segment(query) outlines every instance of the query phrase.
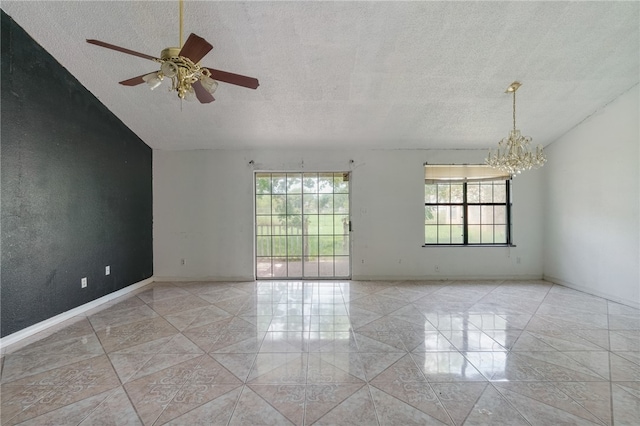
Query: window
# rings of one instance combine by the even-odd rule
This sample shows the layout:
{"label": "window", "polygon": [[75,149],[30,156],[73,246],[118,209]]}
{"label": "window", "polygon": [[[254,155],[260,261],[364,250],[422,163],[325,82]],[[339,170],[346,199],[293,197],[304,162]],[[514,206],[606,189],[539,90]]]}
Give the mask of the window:
{"label": "window", "polygon": [[511,211],[510,176],[487,166],[477,166],[425,165],[425,245],[511,245]]}

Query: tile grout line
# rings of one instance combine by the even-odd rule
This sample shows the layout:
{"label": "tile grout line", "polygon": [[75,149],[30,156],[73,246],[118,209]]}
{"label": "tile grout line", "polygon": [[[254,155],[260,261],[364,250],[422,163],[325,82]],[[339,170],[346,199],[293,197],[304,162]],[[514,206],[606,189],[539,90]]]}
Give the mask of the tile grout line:
{"label": "tile grout line", "polygon": [[[543,299],[539,302],[538,306],[522,329],[522,333],[520,335],[516,340],[511,347],[511,349],[508,349],[507,353],[511,353],[513,348],[517,343],[520,339],[525,331],[529,332],[527,328],[531,321],[536,315],[541,306],[547,298],[553,287],[553,285],[551,285],[547,290]],[[555,350],[556,348],[553,347],[549,345],[551,347]]]}
{"label": "tile grout line", "polygon": [[[485,383],[485,388],[479,394],[475,400],[472,406],[470,411],[467,414],[463,420],[458,426],[464,425],[464,424],[473,411],[476,405],[486,390],[487,388],[491,383],[488,379]],[[454,425],[456,424],[454,420]]]}
{"label": "tile grout line", "polygon": [[495,387],[491,381],[490,381],[488,386],[490,386],[502,397],[505,402],[511,406],[513,410],[517,412],[530,426],[533,426],[527,417],[517,409],[517,407],[510,401]]}
{"label": "tile grout line", "polygon": [[[171,325],[177,332],[170,340],[170,341],[174,339],[178,336],[182,336],[188,340],[191,341],[188,337],[183,335],[182,331],[177,329],[174,325],[169,322],[165,316],[158,312],[148,303],[143,301],[147,306],[156,313],[158,317],[162,319]],[[175,398],[182,389],[189,384],[191,380],[196,376],[194,375],[193,377],[186,379],[184,383],[180,386],[176,393],[154,421],[153,424],[155,424],[165,411],[168,406]],[[130,376],[132,378],[147,365],[151,362],[153,356]],[[136,407],[131,400],[130,396],[124,387],[124,384],[122,384],[123,389],[127,395],[139,418],[140,416]],[[200,407],[205,404],[201,404],[200,406],[194,407],[186,413],[181,413],[178,417],[188,413]],[[199,357],[206,356],[210,356],[207,351],[203,351],[203,354],[200,354]],[[181,297],[176,295],[175,297],[167,297],[158,300],[165,300],[177,297]],[[179,286],[173,285],[170,287],[177,289],[183,289]],[[200,362],[193,368],[197,369],[201,365],[203,361]],[[190,292],[188,293],[194,296],[199,297]],[[211,303],[205,300],[209,305],[213,305]],[[202,350],[198,345],[195,346]],[[122,382],[118,375],[118,379]],[[110,361],[111,362],[110,356],[108,357]],[[174,366],[166,368],[176,367]],[[142,423],[142,419],[140,418],[140,419]],[[180,363],[175,365],[182,364]],[[131,347],[135,347],[135,345]]]}
{"label": "tile grout line", "polygon": [[[140,423],[144,424],[138,410],[132,400],[130,396],[126,390],[123,382],[118,374],[116,369],[112,362],[111,358],[102,344],[102,342],[99,338],[96,330],[93,324],[90,319],[90,316],[86,316],[86,319],[93,331],[96,338],[100,344],[105,356],[109,362],[114,373],[120,384],[119,388],[122,388],[122,391],[126,396]],[[103,404],[115,393],[115,390],[97,406],[86,416],[77,424],[80,425],[84,421]]]}
{"label": "tile grout line", "polygon": [[[367,388],[367,393],[369,394],[369,398],[371,398],[371,404],[373,404],[373,411],[376,416],[376,421],[378,422],[378,426],[382,425],[382,421],[380,419],[380,414],[378,414],[378,409],[376,401],[373,397],[373,393],[371,393],[371,386],[369,376],[365,370],[363,365],[362,374],[364,374],[365,381],[365,385]],[[360,345],[357,338],[355,334],[355,329],[352,328],[351,319],[351,312],[347,311],[349,314],[349,324],[352,334],[353,332],[353,337],[356,343],[356,347],[358,350],[358,358],[360,354]]]}
{"label": "tile grout line", "polygon": [[[178,394],[186,385],[191,379],[186,379],[184,383],[180,386],[169,402],[167,403],[154,420],[151,424],[156,425],[158,421],[171,403],[175,398]],[[168,323],[178,332],[176,335],[182,335],[182,331],[177,329],[174,325],[169,322],[162,314],[158,312],[147,302],[147,306],[155,312],[157,313],[160,318]],[[141,367],[136,372],[136,373],[146,366],[153,358],[153,356]],[[175,285],[170,286],[177,289],[181,288]],[[173,340],[175,337],[174,335],[169,341]],[[193,368],[197,368],[199,364],[198,364]],[[164,299],[169,299],[172,297],[168,297]],[[167,368],[172,368],[176,365],[172,366]],[[132,376],[133,377],[135,376],[135,372]],[[183,363],[179,363],[178,366]],[[178,297],[180,296],[175,296]],[[206,351],[205,354],[206,356]]]}
{"label": "tile grout line", "polygon": [[[544,381],[541,382],[550,384],[555,389],[567,397],[572,401],[584,409],[589,413],[599,420],[602,421],[598,416],[593,413],[569,395],[568,394],[564,392],[555,385],[555,382],[553,382],[549,380],[542,380]],[[522,332],[526,331],[526,327],[535,316],[538,311],[548,296],[554,286],[551,286],[547,291],[546,295],[538,305],[538,307],[529,320],[525,326],[525,327]],[[562,352],[566,352],[565,351],[561,351],[552,346],[550,346],[554,349],[553,353],[557,352],[558,353],[563,354],[566,358],[566,355]],[[544,404],[549,405],[541,401],[536,398],[531,397],[524,395],[527,397]],[[582,363],[575,361],[579,364],[585,367],[585,368],[588,366],[584,366]],[[502,395],[499,391],[495,386],[493,386],[496,391],[497,391]],[[565,411],[561,409],[556,407],[553,407],[563,411]],[[530,364],[529,367],[533,368]],[[610,379],[608,383],[611,383]],[[588,370],[592,371],[590,368]],[[517,343],[517,341],[513,344]],[[578,382],[580,381],[576,381],[574,382]],[[528,421],[526,418],[524,419]],[[572,359],[568,357],[567,357],[567,358]],[[520,336],[518,339],[519,340]],[[610,372],[610,367],[609,370]],[[581,416],[576,416],[579,417]],[[544,379],[544,375],[543,378]]]}
{"label": "tile grout line", "polygon": [[[102,345],[102,343],[98,337],[96,333],[92,323],[89,321],[88,317],[84,316],[84,320],[88,322],[93,334],[96,338],[100,344],[104,354],[98,354],[86,360],[79,361],[75,362],[65,365],[65,367],[75,364],[78,362],[90,361],[89,360],[102,356],[105,356],[109,362],[113,369],[113,367],[110,360],[107,355],[106,351]],[[55,392],[63,386],[68,385],[77,375],[70,378],[63,383],[55,387],[51,392]],[[70,403],[72,404],[67,404],[49,411],[45,413],[40,414],[30,419],[31,420],[41,416],[57,410],[69,406],[75,403]],[[118,380],[119,383],[122,384],[114,368],[113,370],[114,374]],[[96,407],[91,412],[95,411]],[[81,336],[84,338],[86,335]],[[102,404],[101,402],[98,406]]]}
{"label": "tile grout line", "polygon": [[227,422],[227,426],[229,426],[232,419],[234,418],[235,412],[238,406],[239,402],[247,387],[248,386],[244,383],[241,387],[241,391],[239,392],[234,405],[233,409],[230,414]]}
{"label": "tile grout line", "polygon": [[303,413],[301,426],[302,424],[303,426],[307,424],[307,394],[308,390],[309,368],[309,352],[307,352],[306,363],[305,373],[304,392]]}
{"label": "tile grout line", "polygon": [[139,413],[130,396],[124,387],[124,385],[122,385],[122,389],[135,413],[137,417],[140,422],[140,424],[144,425],[144,423]]}
{"label": "tile grout line", "polygon": [[380,416],[378,412],[379,411],[375,400],[371,391],[371,385],[368,379],[366,383],[368,394],[369,392],[369,398],[370,396],[374,408],[374,412],[376,416],[376,420],[377,420],[379,426],[383,425],[382,424]]}
{"label": "tile grout line", "polygon": [[611,355],[612,351],[611,340],[611,334],[609,326],[609,303],[607,300],[607,322],[608,326],[607,330],[608,342],[609,347],[608,350],[608,354],[609,380],[610,406],[611,424],[615,424],[614,413],[614,407],[613,390],[614,392],[613,385],[611,363]]}
{"label": "tile grout line", "polygon": [[[248,386],[248,381],[249,377],[255,366],[261,348],[264,343],[264,340],[266,336],[266,332],[265,332],[259,347],[258,347],[250,367],[247,373],[247,375],[242,381],[241,390],[238,394],[237,398],[232,411],[227,422],[227,426],[229,426],[231,421],[234,416],[240,400],[245,391]],[[270,321],[270,325],[273,317],[273,310],[272,312]]]}
{"label": "tile grout line", "polygon": [[[438,401],[438,405],[444,412],[453,425],[455,425],[455,421],[438,396],[437,392],[433,388],[425,373],[421,369],[416,361],[413,356],[413,354],[410,350],[407,354],[416,367],[421,376],[425,381],[425,383],[434,395]],[[429,413],[424,413],[432,417]],[[422,409],[421,411],[425,412]],[[406,344],[405,347],[406,349]],[[418,407],[413,407],[416,408]]]}

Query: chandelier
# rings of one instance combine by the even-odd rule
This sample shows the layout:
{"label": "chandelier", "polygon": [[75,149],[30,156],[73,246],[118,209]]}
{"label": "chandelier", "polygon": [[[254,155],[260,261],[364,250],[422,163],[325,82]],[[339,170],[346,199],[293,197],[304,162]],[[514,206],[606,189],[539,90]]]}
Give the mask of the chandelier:
{"label": "chandelier", "polygon": [[516,91],[522,84],[516,81],[509,86],[505,93],[513,93],[513,130],[511,130],[508,137],[504,138],[499,142],[497,151],[493,152],[491,148],[485,162],[488,165],[513,175],[518,174],[525,170],[536,169],[543,166],[546,161],[542,145],[537,146],[535,153],[531,151],[530,146],[532,138],[528,136],[522,136],[520,130],[516,130]]}
{"label": "chandelier", "polygon": [[160,71],[154,72],[143,76],[142,78],[149,86],[151,90],[156,89],[167,76],[171,81],[171,86],[170,91],[177,92],[179,98],[190,101],[196,98],[195,90],[192,85],[196,82],[200,81],[205,90],[213,95],[218,86],[218,82],[213,79],[210,72],[206,67],[202,67],[188,58],[179,54],[183,45],[183,0],[179,0],[179,31],[180,47],[172,47],[164,49],[161,54],[161,58],[154,58],[153,60],[161,64]]}

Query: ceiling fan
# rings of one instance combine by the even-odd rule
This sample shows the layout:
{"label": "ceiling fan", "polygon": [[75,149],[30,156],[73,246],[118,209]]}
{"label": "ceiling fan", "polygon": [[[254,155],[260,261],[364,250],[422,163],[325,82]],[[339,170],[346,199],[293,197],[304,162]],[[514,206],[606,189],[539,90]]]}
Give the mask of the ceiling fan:
{"label": "ceiling fan", "polygon": [[86,39],[88,43],[103,47],[156,62],[160,64],[160,70],[121,81],[118,83],[127,86],[135,86],[146,82],[152,90],[159,86],[164,78],[170,78],[172,86],[171,90],[176,91],[180,99],[191,100],[196,97],[201,103],[209,103],[215,100],[213,96],[219,81],[248,88],[255,89],[259,86],[258,80],[254,78],[202,66],[198,62],[214,47],[203,38],[191,33],[186,42],[182,45],[182,0],[180,0],[180,47],[170,47],[163,49],[159,58],[93,39]]}

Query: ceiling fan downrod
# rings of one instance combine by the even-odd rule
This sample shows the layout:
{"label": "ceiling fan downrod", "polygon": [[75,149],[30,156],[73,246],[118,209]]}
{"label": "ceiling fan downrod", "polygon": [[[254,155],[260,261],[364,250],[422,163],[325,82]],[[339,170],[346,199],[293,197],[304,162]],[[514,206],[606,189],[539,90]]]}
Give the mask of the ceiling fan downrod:
{"label": "ceiling fan downrod", "polygon": [[179,47],[182,48],[183,46],[183,0],[179,0]]}

